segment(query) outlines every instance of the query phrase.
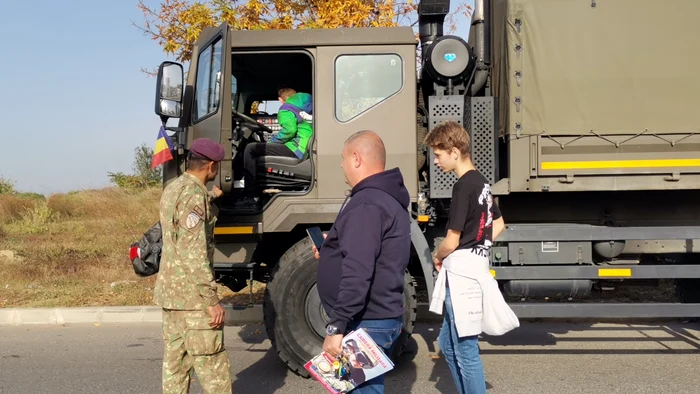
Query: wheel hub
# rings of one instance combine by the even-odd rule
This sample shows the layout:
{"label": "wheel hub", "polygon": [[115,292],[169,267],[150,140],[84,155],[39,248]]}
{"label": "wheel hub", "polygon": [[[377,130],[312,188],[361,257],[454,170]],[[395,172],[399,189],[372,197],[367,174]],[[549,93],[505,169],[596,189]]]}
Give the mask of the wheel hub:
{"label": "wheel hub", "polygon": [[322,305],[319,296],[316,283],[314,283],[307,293],[305,301],[305,319],[310,329],[321,339],[325,339],[325,328],[330,319]]}

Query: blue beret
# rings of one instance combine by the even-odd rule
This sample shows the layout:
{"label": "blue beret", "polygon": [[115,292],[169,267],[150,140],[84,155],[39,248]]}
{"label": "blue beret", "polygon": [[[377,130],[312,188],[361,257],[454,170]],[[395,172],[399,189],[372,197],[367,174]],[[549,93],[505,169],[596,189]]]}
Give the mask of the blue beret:
{"label": "blue beret", "polygon": [[223,160],[225,155],[224,148],[219,144],[215,142],[208,138],[199,138],[194,140],[190,149],[190,152],[195,155],[215,162],[219,162]]}

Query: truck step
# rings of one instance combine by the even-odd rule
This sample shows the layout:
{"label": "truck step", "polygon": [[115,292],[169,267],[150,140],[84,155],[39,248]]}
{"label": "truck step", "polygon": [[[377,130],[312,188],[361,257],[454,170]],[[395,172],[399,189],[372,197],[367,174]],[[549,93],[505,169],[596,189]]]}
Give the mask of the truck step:
{"label": "truck step", "polygon": [[249,263],[214,263],[214,268],[216,272],[223,272],[244,271],[248,271],[253,269],[256,264],[251,262]]}

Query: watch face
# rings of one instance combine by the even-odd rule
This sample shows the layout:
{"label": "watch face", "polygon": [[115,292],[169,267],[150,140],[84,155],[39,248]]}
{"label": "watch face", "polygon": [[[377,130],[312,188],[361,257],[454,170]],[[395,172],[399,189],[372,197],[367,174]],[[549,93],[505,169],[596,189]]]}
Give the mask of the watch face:
{"label": "watch face", "polygon": [[338,331],[338,329],[334,326],[330,325],[326,327],[326,334],[329,335],[333,335],[337,333]]}

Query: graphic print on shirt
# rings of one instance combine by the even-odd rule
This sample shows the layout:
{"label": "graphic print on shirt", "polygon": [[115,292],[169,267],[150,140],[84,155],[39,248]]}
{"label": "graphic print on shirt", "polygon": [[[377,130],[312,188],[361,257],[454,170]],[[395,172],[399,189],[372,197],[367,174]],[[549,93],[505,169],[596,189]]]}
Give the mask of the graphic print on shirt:
{"label": "graphic print on shirt", "polygon": [[[493,219],[492,207],[493,203],[493,199],[490,186],[488,183],[484,183],[478,199],[478,204],[482,206],[486,203],[486,210],[481,212],[481,217],[477,239],[477,241],[481,241],[486,230],[491,230]],[[475,250],[478,254],[488,256],[492,243],[489,236],[483,240],[483,244],[479,244],[475,245]],[[486,220],[484,220],[484,216],[486,216]]]}
{"label": "graphic print on shirt", "polygon": [[487,203],[487,211],[488,217],[485,224],[485,228],[491,226],[493,220],[492,207],[493,203],[493,199],[490,185],[487,183],[485,183],[478,200],[479,204],[483,206],[485,200]]}

